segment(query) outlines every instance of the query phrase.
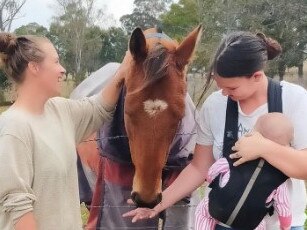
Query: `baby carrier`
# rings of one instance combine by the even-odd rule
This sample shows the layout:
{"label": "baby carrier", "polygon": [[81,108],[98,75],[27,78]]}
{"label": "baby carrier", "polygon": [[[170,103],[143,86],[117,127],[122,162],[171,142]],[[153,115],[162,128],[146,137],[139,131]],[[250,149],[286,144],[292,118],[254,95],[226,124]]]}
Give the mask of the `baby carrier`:
{"label": "baby carrier", "polygon": [[[230,150],[238,138],[238,106],[236,102],[228,98],[227,104],[226,117],[224,136],[223,155],[228,161],[230,169],[230,177],[228,182],[222,189],[219,185],[220,176],[216,177],[209,186],[212,189],[209,194],[209,212],[212,217],[221,222],[237,230],[250,230],[255,229],[267,214],[272,215],[274,210],[273,205],[273,200],[267,205],[266,200],[271,193],[280,185],[289,178],[264,160],[260,159],[248,162],[236,167],[233,166],[234,160],[228,157],[234,151]],[[282,89],[280,84],[270,79],[269,78],[268,93],[268,112],[282,112]]]}

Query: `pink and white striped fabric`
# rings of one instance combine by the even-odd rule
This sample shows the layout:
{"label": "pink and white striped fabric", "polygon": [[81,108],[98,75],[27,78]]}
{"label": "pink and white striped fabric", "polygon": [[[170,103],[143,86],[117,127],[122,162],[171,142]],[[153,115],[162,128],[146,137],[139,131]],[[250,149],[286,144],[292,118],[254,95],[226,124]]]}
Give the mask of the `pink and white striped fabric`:
{"label": "pink and white striped fabric", "polygon": [[[289,194],[287,186],[285,182],[276,189],[270,195],[267,199],[267,204],[273,200],[274,200],[274,208],[278,215],[281,228],[285,229],[290,228],[292,217],[290,203],[289,198]],[[196,209],[195,216],[195,230],[214,230],[215,226],[218,222],[210,216],[208,208],[208,196],[206,196],[198,205]],[[226,158],[221,158],[215,162],[209,169],[208,174],[207,181],[210,182],[220,174],[221,174],[221,178],[219,182],[219,186],[223,187],[227,184],[230,175],[229,170],[229,166]],[[262,221],[255,230],[265,230],[265,220]]]}

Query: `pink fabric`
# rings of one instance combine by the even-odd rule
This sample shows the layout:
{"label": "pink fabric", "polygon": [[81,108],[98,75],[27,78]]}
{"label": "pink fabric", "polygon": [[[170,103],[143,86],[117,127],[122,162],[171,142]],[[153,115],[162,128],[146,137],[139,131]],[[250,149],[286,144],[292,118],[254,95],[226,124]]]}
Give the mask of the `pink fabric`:
{"label": "pink fabric", "polygon": [[[219,222],[210,216],[208,209],[208,199],[206,198],[204,198],[199,204],[196,209],[195,216],[195,226],[194,224],[195,230],[214,230],[217,223]],[[266,221],[262,220],[255,230],[265,230],[266,228],[265,222]]]}
{"label": "pink fabric", "polygon": [[204,198],[198,205],[195,212],[195,230],[214,230],[217,223],[217,222],[215,219],[210,216],[208,209],[208,199]]}
{"label": "pink fabric", "polygon": [[[287,186],[285,181],[285,183],[281,184],[277,189],[273,191],[267,199],[267,204],[274,199],[274,208],[278,215],[281,228],[286,228],[291,225],[292,217],[290,203],[289,198],[289,194]],[[208,209],[208,197],[205,197],[198,205],[195,214],[195,230],[214,230],[217,221],[210,216]],[[230,175],[228,162],[227,162],[226,158],[221,158],[215,162],[210,168],[208,172],[207,180],[209,183],[221,173],[219,184],[222,188],[227,184]],[[263,220],[258,226],[255,230],[265,230],[265,221]]]}

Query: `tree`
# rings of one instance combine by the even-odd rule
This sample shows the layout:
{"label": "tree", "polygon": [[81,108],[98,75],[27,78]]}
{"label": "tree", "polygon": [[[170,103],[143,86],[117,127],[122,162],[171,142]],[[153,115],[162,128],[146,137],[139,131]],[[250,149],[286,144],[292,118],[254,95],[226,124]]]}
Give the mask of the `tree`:
{"label": "tree", "polygon": [[112,27],[107,30],[103,32],[101,36],[102,48],[100,52],[100,59],[103,65],[109,62],[121,62],[124,56],[126,51],[128,48],[128,37],[125,33],[121,28]]}
{"label": "tree", "polygon": [[173,0],[158,0],[154,1],[150,0],[134,0],[134,7],[133,12],[134,13],[125,15],[120,18],[120,22],[127,32],[129,35],[136,27],[140,27],[141,29],[145,29],[153,27],[161,24],[159,17],[162,13],[166,12],[169,5],[172,1]]}
{"label": "tree", "polygon": [[102,48],[101,37],[103,33],[103,31],[100,27],[96,26],[92,26],[92,27],[87,28],[85,34],[85,41],[83,47],[83,55],[81,69],[85,70],[86,72],[90,73],[96,70],[101,67],[102,63],[100,59],[100,53]]}
{"label": "tree", "polygon": [[100,9],[96,9],[94,5],[96,0],[56,0],[62,11],[59,16],[55,17],[53,22],[50,27],[50,31],[52,35],[51,38],[55,43],[61,55],[68,72],[72,74],[73,78],[80,78],[78,81],[84,77],[84,73],[88,70],[84,69],[85,65],[82,65],[84,53],[86,51],[84,48],[86,42],[87,44],[86,35],[87,37],[88,28],[94,26],[95,21],[102,17],[102,12]]}
{"label": "tree", "polygon": [[304,58],[303,51],[307,43],[307,32],[306,28],[307,20],[307,2],[304,0],[294,0],[290,2],[285,0],[263,0],[255,2],[250,2],[246,8],[248,17],[242,17],[242,27],[245,29],[249,29],[253,31],[260,30],[268,36],[271,36],[279,42],[283,48],[283,52],[277,60],[270,65],[276,66],[273,68],[269,67],[276,70],[275,74],[279,75],[280,80],[282,80],[284,76],[286,68],[296,66],[301,68],[302,71]]}
{"label": "tree", "polygon": [[222,0],[180,0],[179,2],[171,5],[170,10],[161,16],[163,27],[165,31],[178,40],[180,40],[190,31],[199,24],[202,24],[204,28],[204,32],[196,51],[196,57],[192,64],[192,68],[199,72],[201,72],[209,67],[211,58],[220,40],[222,35],[225,31],[225,27],[224,23],[225,19],[225,15],[223,11],[227,11]]}
{"label": "tree", "polygon": [[170,36],[173,38],[179,39],[180,40],[190,31],[201,22],[200,16],[198,10],[198,5],[196,1],[194,0],[180,0],[177,4],[173,4],[170,6],[170,10],[165,13],[161,15],[162,25],[163,30]]}
{"label": "tree", "polygon": [[0,31],[10,31],[11,29],[12,22],[16,19],[21,9],[24,5],[26,2],[26,0],[1,0],[0,5]]}
{"label": "tree", "polygon": [[283,48],[283,51],[279,58],[269,64],[270,71],[275,70],[275,73],[271,72],[272,75],[278,74],[281,81],[282,80],[287,67],[298,66],[302,67],[304,58],[303,53],[304,47],[306,46],[307,34],[306,28],[307,18],[307,4],[306,0],[295,0],[291,1],[283,0],[264,0],[254,1],[238,0],[234,1],[230,0],[225,0],[226,4],[231,7],[227,10],[229,16],[226,19],[226,31],[237,30],[248,30],[254,32],[260,31],[277,40]]}
{"label": "tree", "polygon": [[43,26],[42,26],[35,22],[24,25],[16,29],[15,29],[14,33],[17,35],[31,35],[44,36],[48,36],[49,32],[48,29]]}
{"label": "tree", "polygon": [[281,80],[285,74],[286,67],[299,66],[299,76],[302,76],[303,62],[307,56],[303,51],[306,50],[307,30],[307,19],[306,0],[295,0],[291,1],[281,0],[260,0],[256,1],[248,0],[179,0],[179,2],[171,5],[170,10],[161,16],[164,31],[173,37],[179,40],[194,26],[199,23],[203,24],[204,30],[203,36],[200,44],[197,49],[196,58],[192,64],[193,69],[200,70],[204,67],[207,72],[217,47],[222,37],[231,32],[241,30],[255,32],[262,32],[280,42],[283,48],[283,52],[280,57],[270,62],[266,71],[270,78],[278,74]]}
{"label": "tree", "polygon": [[0,71],[0,90],[7,88],[10,84],[10,83],[7,77],[3,71],[1,69]]}

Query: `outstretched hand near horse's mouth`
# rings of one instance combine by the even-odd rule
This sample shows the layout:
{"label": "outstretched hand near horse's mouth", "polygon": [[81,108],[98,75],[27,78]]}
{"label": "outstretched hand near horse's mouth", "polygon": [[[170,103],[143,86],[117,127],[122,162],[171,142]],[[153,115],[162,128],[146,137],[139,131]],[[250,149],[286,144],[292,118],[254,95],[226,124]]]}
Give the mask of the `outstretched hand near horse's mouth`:
{"label": "outstretched hand near horse's mouth", "polygon": [[140,220],[149,219],[154,217],[159,213],[156,210],[147,208],[137,208],[135,209],[130,211],[123,214],[122,216],[125,217],[132,217],[132,223],[134,223]]}

